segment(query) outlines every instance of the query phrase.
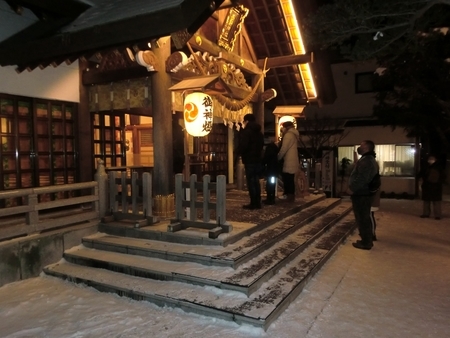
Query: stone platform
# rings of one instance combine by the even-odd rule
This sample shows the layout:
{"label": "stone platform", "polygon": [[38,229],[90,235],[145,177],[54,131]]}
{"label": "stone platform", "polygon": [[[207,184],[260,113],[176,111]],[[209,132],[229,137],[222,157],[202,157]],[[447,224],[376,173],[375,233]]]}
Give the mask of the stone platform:
{"label": "stone platform", "polygon": [[239,191],[227,192],[227,219],[233,226],[232,232],[220,235],[217,239],[210,239],[206,230],[191,228],[174,232],[167,232],[168,219],[150,226],[135,228],[133,224],[124,222],[113,222],[101,224],[99,233],[83,238],[83,244],[66,251],[63,260],[44,269],[45,273],[92,286],[102,291],[112,292],[138,300],[146,300],[162,306],[180,307],[184,310],[233,321],[257,326],[266,329],[298,295],[309,280],[331,256],[338,246],[355,228],[350,202],[318,195],[311,195],[294,203],[280,202],[272,206],[265,206],[259,210],[244,210],[241,206],[247,202],[247,193]]}

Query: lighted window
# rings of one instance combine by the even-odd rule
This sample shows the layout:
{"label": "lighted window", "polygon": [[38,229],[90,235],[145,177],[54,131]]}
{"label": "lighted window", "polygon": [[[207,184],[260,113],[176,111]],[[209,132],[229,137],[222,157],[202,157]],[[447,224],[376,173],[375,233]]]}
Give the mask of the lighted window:
{"label": "lighted window", "polygon": [[[414,144],[403,144],[399,145],[393,144],[388,144],[384,145],[375,145],[376,159],[382,176],[393,176],[410,177],[414,176],[414,169],[415,149]],[[338,156],[339,168],[344,157],[350,159],[350,165],[347,169],[346,174],[349,175],[354,166],[354,154],[359,145],[352,146],[340,146],[338,149]]]}

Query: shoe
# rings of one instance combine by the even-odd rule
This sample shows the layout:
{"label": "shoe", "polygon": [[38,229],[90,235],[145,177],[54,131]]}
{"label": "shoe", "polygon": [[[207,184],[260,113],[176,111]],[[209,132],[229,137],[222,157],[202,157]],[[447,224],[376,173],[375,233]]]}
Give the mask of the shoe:
{"label": "shoe", "polygon": [[438,217],[435,217],[436,220],[440,220],[442,218]]}
{"label": "shoe", "polygon": [[265,199],[267,200],[263,200],[263,203],[267,205],[274,205],[275,203],[276,202],[272,199]]}
{"label": "shoe", "polygon": [[352,243],[353,247],[364,250],[371,250],[371,249],[373,245],[369,246],[365,245],[360,241],[356,241],[358,242]]}
{"label": "shoe", "polygon": [[362,240],[356,240],[356,243],[363,245],[363,244]]}
{"label": "shoe", "polygon": [[251,210],[260,209],[261,209],[261,205],[260,204],[258,205],[249,204],[247,205],[243,205],[243,209]]}
{"label": "shoe", "polygon": [[420,218],[427,218],[430,216],[428,215],[420,215]]}
{"label": "shoe", "polygon": [[295,202],[295,195],[293,194],[288,194],[286,200],[288,202]]}

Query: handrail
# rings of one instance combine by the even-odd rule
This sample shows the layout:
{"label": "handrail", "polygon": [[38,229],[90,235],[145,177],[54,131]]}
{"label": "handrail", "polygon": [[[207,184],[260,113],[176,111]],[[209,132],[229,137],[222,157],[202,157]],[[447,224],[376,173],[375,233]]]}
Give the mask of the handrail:
{"label": "handrail", "polygon": [[[99,219],[99,183],[96,181],[88,182],[19,189],[0,192],[0,201],[4,201],[4,205],[8,199],[23,198],[23,205],[11,206],[6,206],[0,209],[0,241],[2,240],[38,233],[42,231],[92,220]],[[70,192],[90,189],[92,193],[81,196],[63,198],[51,201],[39,201],[39,195],[63,192]],[[70,212],[62,213],[60,209],[66,207],[71,207]],[[51,217],[57,211],[51,209],[58,209],[58,217]],[[93,206],[89,208],[81,207],[89,203]],[[39,213],[44,210],[49,210],[45,215]],[[77,205],[81,208],[72,208]]]}

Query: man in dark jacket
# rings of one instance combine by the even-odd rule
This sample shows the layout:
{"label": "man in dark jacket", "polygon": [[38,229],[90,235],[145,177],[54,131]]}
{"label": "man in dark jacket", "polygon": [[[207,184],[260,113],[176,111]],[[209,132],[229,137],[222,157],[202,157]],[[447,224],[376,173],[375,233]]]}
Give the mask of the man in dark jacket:
{"label": "man in dark jacket", "polygon": [[245,169],[246,180],[250,198],[250,204],[244,205],[243,208],[252,210],[261,208],[261,190],[259,178],[262,173],[262,152],[264,145],[264,137],[261,131],[261,126],[257,123],[253,114],[246,114],[243,120],[242,129],[239,134],[239,144],[237,150],[238,155],[240,155]]}
{"label": "man in dark jacket", "polygon": [[361,158],[357,161],[349,179],[349,189],[348,191],[351,196],[352,204],[356,222],[358,226],[361,240],[353,243],[354,248],[369,250],[373,247],[373,237],[372,224],[370,216],[371,205],[373,196],[369,190],[369,183],[379,170],[378,165],[375,159],[374,152],[375,146],[373,142],[369,140],[365,140],[361,144],[357,151]]}
{"label": "man in dark jacket", "polygon": [[422,169],[419,173],[418,177],[421,181],[422,194],[423,206],[423,212],[420,218],[428,218],[431,213],[431,202],[433,202],[434,215],[436,220],[440,220],[441,216],[442,186],[445,178],[444,172],[442,168],[436,160],[436,158],[434,155],[430,155],[427,161],[428,165]]}

